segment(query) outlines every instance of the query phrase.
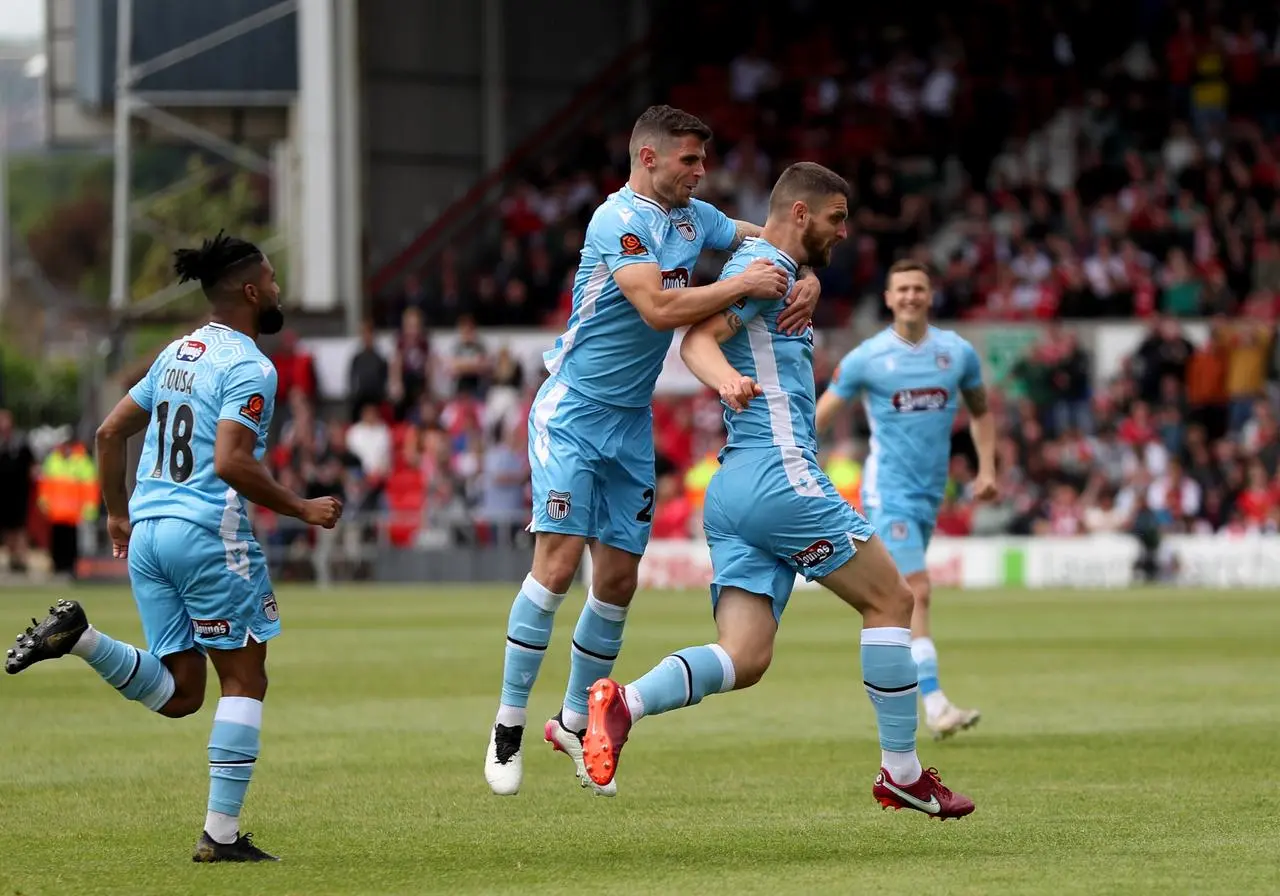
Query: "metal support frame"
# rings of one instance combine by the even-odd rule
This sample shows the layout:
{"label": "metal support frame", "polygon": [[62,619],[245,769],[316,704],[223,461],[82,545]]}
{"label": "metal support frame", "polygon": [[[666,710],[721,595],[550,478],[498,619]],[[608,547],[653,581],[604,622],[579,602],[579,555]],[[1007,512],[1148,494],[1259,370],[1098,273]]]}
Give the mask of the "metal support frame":
{"label": "metal support frame", "polygon": [[[129,253],[132,225],[160,195],[172,195],[181,185],[194,186],[189,178],[155,196],[134,201],[130,198],[132,161],[131,125],[135,115],[249,170],[267,174],[273,169],[269,161],[161,108],[179,102],[185,105],[264,105],[271,99],[287,101],[292,95],[247,96],[218,91],[188,93],[167,91],[134,91],[138,81],[298,11],[299,0],[283,0],[253,15],[195,39],[144,62],[132,63],[133,0],[119,0],[117,8],[117,43],[114,130],[115,156],[110,307],[118,315],[129,307],[130,280]],[[171,287],[154,294],[132,310],[136,312],[155,309],[189,291]],[[271,241],[278,248],[284,241]]]}

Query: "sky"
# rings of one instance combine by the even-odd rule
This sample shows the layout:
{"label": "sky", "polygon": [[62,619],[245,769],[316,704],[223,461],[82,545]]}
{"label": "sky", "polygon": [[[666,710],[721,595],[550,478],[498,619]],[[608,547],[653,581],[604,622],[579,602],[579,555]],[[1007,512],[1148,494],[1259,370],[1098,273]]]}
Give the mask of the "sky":
{"label": "sky", "polygon": [[26,38],[38,36],[43,33],[44,25],[45,0],[0,0],[0,38]]}

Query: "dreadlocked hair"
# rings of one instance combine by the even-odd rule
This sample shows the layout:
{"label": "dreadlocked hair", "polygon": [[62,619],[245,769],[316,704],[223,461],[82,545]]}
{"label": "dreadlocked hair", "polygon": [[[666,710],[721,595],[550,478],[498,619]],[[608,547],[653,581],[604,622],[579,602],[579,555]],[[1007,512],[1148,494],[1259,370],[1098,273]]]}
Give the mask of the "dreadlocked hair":
{"label": "dreadlocked hair", "polygon": [[265,256],[254,244],[237,238],[226,236],[222,230],[213,239],[205,239],[199,249],[180,249],[174,252],[174,271],[183,283],[194,280],[199,281],[203,289],[207,291],[232,269],[246,262],[260,260]]}

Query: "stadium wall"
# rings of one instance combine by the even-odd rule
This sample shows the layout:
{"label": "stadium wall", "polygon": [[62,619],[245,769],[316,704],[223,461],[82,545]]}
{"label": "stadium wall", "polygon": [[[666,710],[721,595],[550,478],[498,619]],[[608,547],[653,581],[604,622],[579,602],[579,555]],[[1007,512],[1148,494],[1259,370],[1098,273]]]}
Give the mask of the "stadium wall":
{"label": "stadium wall", "polygon": [[[1071,538],[968,537],[964,538],[935,537],[926,556],[934,586],[946,588],[1067,588],[1122,589],[1139,583],[1133,568],[1141,550],[1136,540],[1125,535],[1096,535]],[[1159,552],[1165,561],[1177,561],[1169,585],[1204,588],[1280,588],[1280,536],[1187,535],[1166,537]],[[652,541],[640,565],[640,589],[706,589],[711,577],[711,564],[706,542],[682,540]],[[591,560],[585,556],[581,573],[584,583],[591,578]],[[812,589],[820,586],[797,577],[797,588]]]}

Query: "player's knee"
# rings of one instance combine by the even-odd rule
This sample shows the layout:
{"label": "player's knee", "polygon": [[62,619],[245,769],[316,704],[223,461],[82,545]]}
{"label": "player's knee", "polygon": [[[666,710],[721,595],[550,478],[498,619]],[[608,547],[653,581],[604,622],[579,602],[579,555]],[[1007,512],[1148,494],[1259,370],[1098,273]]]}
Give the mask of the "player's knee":
{"label": "player's knee", "polygon": [[885,577],[884,581],[873,583],[868,589],[868,600],[869,608],[884,616],[897,620],[902,620],[904,624],[909,624],[915,600],[912,588],[900,574]]}
{"label": "player's knee", "polygon": [[262,669],[257,671],[237,670],[232,674],[224,674],[221,679],[221,692],[223,697],[247,697],[252,699],[263,700],[267,691],[268,681],[266,670]]}
{"label": "player's knee", "polygon": [[624,606],[628,605],[638,586],[638,570],[633,568],[618,568],[598,569],[593,572],[592,591],[598,599]]}
{"label": "player's knee", "polygon": [[554,537],[548,538],[539,534],[539,541],[535,554],[532,572],[533,578],[546,589],[554,594],[566,594],[572,585],[580,563],[584,543],[576,537]]}

